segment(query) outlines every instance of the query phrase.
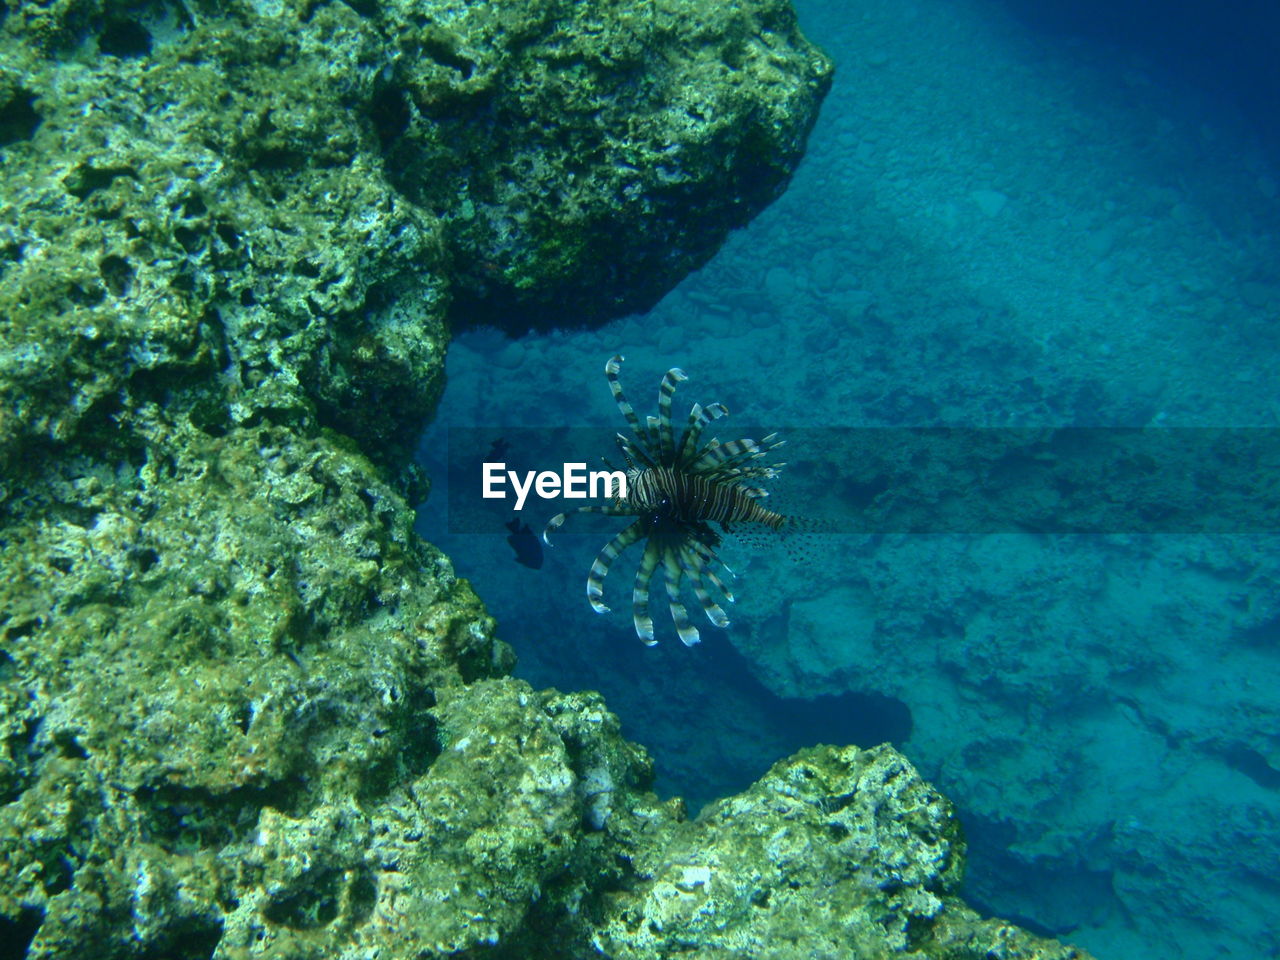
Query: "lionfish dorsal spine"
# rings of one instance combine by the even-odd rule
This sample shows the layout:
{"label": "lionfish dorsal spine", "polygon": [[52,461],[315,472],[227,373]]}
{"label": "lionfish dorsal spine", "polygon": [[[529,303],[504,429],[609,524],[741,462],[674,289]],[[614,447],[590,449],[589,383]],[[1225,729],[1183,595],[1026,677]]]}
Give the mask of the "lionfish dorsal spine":
{"label": "lionfish dorsal spine", "polygon": [[677,384],[687,379],[687,375],[679,368],[671,368],[662,379],[659,390],[658,401],[657,436],[659,456],[664,464],[672,464],[674,457],[674,443],[670,415],[672,400]]}
{"label": "lionfish dorsal spine", "polygon": [[688,420],[688,424],[683,434],[677,460],[682,463],[687,462],[696,449],[703,430],[708,422],[727,415],[728,411],[722,403],[713,403],[705,407],[695,402],[691,408]]}
{"label": "lionfish dorsal spine", "polygon": [[618,375],[620,365],[624,359],[623,355],[615,354],[606,364],[605,370],[611,392],[617,406],[636,437],[643,442],[644,434],[634,410],[623,390]]}

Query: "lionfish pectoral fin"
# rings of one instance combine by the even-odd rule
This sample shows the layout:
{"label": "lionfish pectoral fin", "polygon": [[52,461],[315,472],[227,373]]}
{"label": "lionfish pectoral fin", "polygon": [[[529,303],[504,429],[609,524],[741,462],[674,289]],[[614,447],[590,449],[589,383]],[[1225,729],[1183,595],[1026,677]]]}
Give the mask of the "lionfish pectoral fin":
{"label": "lionfish pectoral fin", "polygon": [[655,645],[653,620],[649,613],[649,583],[660,559],[660,550],[651,539],[647,544],[638,569],[633,590],[633,619],[637,636],[647,645]]}
{"label": "lionfish pectoral fin", "polygon": [[635,629],[638,637],[646,646],[655,646],[657,642],[654,636],[654,627],[653,622],[646,609],[643,613],[638,609],[633,609],[633,616]]}
{"label": "lionfish pectoral fin", "polygon": [[[729,626],[729,621],[723,610],[712,598],[706,589],[703,579],[704,570],[704,562],[695,550],[685,546],[681,552],[681,564],[693,587],[695,594],[708,618],[716,627],[725,628]],[[711,574],[713,581],[715,576]]]}
{"label": "lionfish pectoral fin", "polygon": [[700,641],[699,631],[689,622],[686,609],[680,599],[680,586],[684,574],[679,555],[675,550],[668,550],[663,557],[665,585],[670,613],[678,635],[685,646],[692,646]]}
{"label": "lionfish pectoral fin", "polygon": [[728,603],[735,603],[736,601],[732,593],[714,571],[709,570],[705,570],[704,574],[707,578],[718,590]]}
{"label": "lionfish pectoral fin", "polygon": [[593,609],[598,613],[605,613],[611,609],[603,602],[603,583],[612,563],[621,552],[642,537],[642,526],[638,523],[634,522],[621,531],[610,541],[602,549],[593,562],[587,581],[587,597]]}
{"label": "lionfish pectoral fin", "polygon": [[602,581],[607,569],[597,575],[598,559],[593,565],[587,584],[587,598],[594,611],[599,614],[610,612],[610,607],[603,600]]}
{"label": "lionfish pectoral fin", "polygon": [[709,599],[703,604],[705,612],[708,618],[715,626],[723,629],[730,626],[730,621],[722,608]]}

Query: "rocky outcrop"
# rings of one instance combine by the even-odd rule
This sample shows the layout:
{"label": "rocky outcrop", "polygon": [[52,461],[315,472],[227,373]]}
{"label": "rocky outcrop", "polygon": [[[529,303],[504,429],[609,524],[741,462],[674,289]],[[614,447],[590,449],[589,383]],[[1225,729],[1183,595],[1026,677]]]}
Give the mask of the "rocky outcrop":
{"label": "rocky outcrop", "polygon": [[4,152],[7,205],[0,232],[0,456],[35,438],[67,442],[97,412],[190,391],[195,416],[209,431],[263,417],[304,427],[318,423],[361,437],[367,451],[384,463],[400,462],[441,392],[446,320],[491,322],[514,328],[605,320],[652,303],[781,190],[800,155],[832,67],[798,32],[789,4],[776,0],[746,4],[392,3],[202,4],[69,0],[20,7],[0,24],[0,147]]}

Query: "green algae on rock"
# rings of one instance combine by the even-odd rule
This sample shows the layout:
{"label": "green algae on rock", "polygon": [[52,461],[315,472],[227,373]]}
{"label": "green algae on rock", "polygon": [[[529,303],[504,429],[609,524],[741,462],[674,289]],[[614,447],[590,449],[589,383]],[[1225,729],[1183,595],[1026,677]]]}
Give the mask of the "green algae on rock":
{"label": "green algae on rock", "polygon": [[745,793],[715,803],[694,823],[669,823],[633,861],[634,875],[619,891],[605,894],[593,942],[601,954],[621,960],[653,960],[689,953],[703,960],[863,957],[968,958],[983,956],[1053,960],[1085,959],[1082,952],[1034,937],[1010,925],[981,920],[957,897],[965,848],[950,804],[918,776],[909,763],[889,746],[872,749],[815,747],[780,762]]}
{"label": "green algae on rock", "polygon": [[[545,698],[520,681],[499,678],[442,691],[434,740],[439,751],[427,771],[362,804],[334,796],[298,818],[265,809],[254,842],[230,855],[262,873],[236,894],[237,906],[227,917],[223,950],[230,954],[301,957],[448,956],[505,943],[519,935],[527,912],[582,854],[583,839],[575,769],[577,754],[560,736],[560,723],[545,710]],[[557,697],[558,712],[599,713],[591,697]],[[618,789],[626,791],[635,779],[631,767],[618,768]]]}
{"label": "green algae on rock", "polygon": [[[118,925],[147,898],[150,920],[137,935],[152,950],[192,933],[217,942],[228,900],[245,896],[252,872],[247,855],[270,816],[308,817],[323,804],[357,807],[432,768],[439,753],[433,709],[442,690],[508,671],[513,661],[466,583],[453,577],[447,559],[412,535],[412,511],[364,457],[324,437],[302,440],[284,428],[266,426],[210,438],[197,432],[167,450],[156,444],[147,459],[106,468],[87,460],[69,460],[41,493],[22,496],[0,546],[5,662],[0,678],[6,731],[0,765],[5,804],[0,811],[0,912],[12,918],[34,910],[45,914],[28,956],[88,955],[99,942],[122,944],[99,955],[126,955],[130,924]],[[339,884],[334,895],[361,898],[366,883],[361,872]]]}
{"label": "green algae on rock", "polygon": [[456,252],[455,316],[522,333],[525,329],[592,324],[648,308],[718,249],[730,229],[743,225],[782,193],[801,154],[833,75],[831,62],[801,34],[789,0],[660,0],[656,2],[552,0],[538,4],[456,3],[443,21],[406,23],[405,36],[427,54],[399,62],[381,96],[401,117],[388,146],[396,185],[428,209],[447,210],[449,247]]}
{"label": "green algae on rock", "polygon": [[[181,402],[174,390],[197,383],[220,387],[218,422],[262,417],[331,426],[369,438],[370,454],[385,462],[406,452],[413,432],[437,401],[443,382],[445,267],[438,223],[388,185],[367,115],[358,108],[361,88],[368,94],[377,63],[341,65],[342,57],[389,56],[347,5],[325,5],[304,22],[301,9],[282,6],[273,17],[236,2],[191,21],[184,5],[80,3],[25,8],[0,26],[0,85],[29,100],[39,121],[4,146],[5,202],[0,231],[0,326],[0,457],[30,439],[69,441],[92,409],[113,406],[124,387]],[[131,14],[167,37],[145,56],[82,56],[66,61],[46,55],[49,38],[77,37],[85,54],[117,18]]]}
{"label": "green algae on rock", "polygon": [[689,0],[472,4],[446,2],[217,4],[69,0],[20,6],[0,24],[0,109],[5,191],[0,240],[0,457],[33,439],[68,440],[94,407],[110,406],[126,384],[158,394],[217,376],[227,420],[261,417],[330,426],[361,438],[379,463],[402,462],[441,392],[446,318],[514,326],[603,320],[653,302],[781,191],[799,157],[830,77],[830,63],[801,36],[785,0],[710,5]]}

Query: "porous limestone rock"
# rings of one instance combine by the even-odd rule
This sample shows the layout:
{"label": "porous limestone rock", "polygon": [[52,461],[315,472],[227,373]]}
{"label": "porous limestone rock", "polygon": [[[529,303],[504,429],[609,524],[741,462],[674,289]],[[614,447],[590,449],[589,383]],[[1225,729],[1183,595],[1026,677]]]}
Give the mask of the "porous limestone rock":
{"label": "porous limestone rock", "polygon": [[811,748],[777,764],[746,793],[717,802],[692,823],[667,823],[633,861],[634,875],[620,891],[605,894],[593,943],[604,955],[624,960],[654,960],[688,953],[702,960],[865,957],[970,958],[979,956],[1055,960],[1086,957],[1083,953],[998,922],[980,920],[958,897],[965,848],[950,804],[919,777],[903,756],[886,746],[869,749],[823,747]]}
{"label": "porous limestone rock", "polygon": [[0,146],[6,178],[0,232],[0,459],[37,439],[67,442],[93,413],[119,404],[124,387],[178,404],[199,385],[202,420],[213,430],[263,417],[307,428],[319,422],[358,437],[382,464],[400,463],[442,391],[446,320],[496,322],[507,327],[604,321],[653,302],[781,191],[800,155],[831,75],[830,63],[800,35],[787,0],[708,4],[689,0],[478,4],[415,0],[381,4],[284,0],[278,3],[60,0],[19,5],[0,22]]}

